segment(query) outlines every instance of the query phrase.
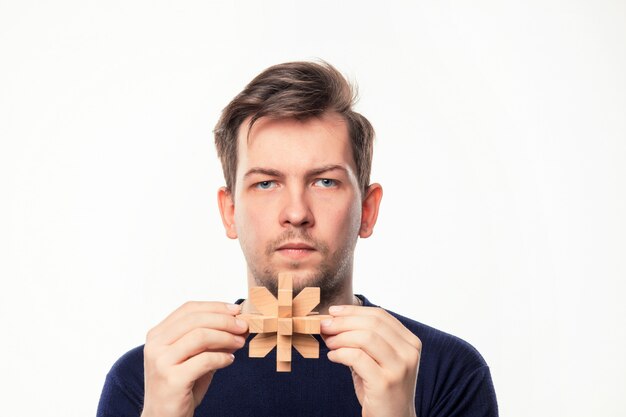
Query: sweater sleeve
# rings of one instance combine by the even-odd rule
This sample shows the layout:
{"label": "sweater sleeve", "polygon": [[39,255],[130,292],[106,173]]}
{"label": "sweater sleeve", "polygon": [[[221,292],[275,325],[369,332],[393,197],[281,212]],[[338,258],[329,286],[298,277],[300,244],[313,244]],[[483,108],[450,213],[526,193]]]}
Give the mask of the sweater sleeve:
{"label": "sweater sleeve", "polygon": [[484,365],[467,375],[457,383],[453,390],[439,400],[433,407],[431,417],[498,417],[498,410],[496,396],[490,373],[488,366]]}
{"label": "sweater sleeve", "polygon": [[143,348],[139,347],[132,350],[120,358],[113,366],[107,375],[99,402],[97,412],[97,417],[140,417],[143,407],[143,398],[144,394],[143,379]]}
{"label": "sweater sleeve", "polygon": [[136,401],[131,393],[127,392],[122,385],[120,385],[113,375],[109,374],[106,379],[105,384],[100,399],[97,412],[97,417],[138,417],[141,415],[142,405]]}

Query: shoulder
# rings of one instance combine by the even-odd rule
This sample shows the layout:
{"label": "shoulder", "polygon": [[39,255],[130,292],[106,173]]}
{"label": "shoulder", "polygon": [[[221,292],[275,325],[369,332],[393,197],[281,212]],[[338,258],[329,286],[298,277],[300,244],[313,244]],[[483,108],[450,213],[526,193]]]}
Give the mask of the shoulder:
{"label": "shoulder", "polygon": [[[416,402],[420,405],[422,414],[454,416],[459,409],[473,410],[472,413],[462,415],[475,415],[498,416],[497,403],[489,368],[486,362],[479,352],[469,343],[458,337],[385,309],[389,313],[401,322],[404,326],[418,337],[422,344],[416,395]],[[364,306],[378,307],[365,298],[361,296]]]}
{"label": "shoulder", "polygon": [[144,370],[143,365],[143,345],[141,345],[132,349],[124,354],[115,362],[108,374],[123,380],[134,379],[141,376],[141,381],[143,385],[143,374]]}
{"label": "shoulder", "polygon": [[[470,372],[487,364],[478,351],[469,343],[458,337],[399,314],[387,309],[384,309],[390,314],[400,321],[404,326],[418,337],[422,343],[422,361],[426,360],[436,362],[453,362],[458,366],[463,366]],[[380,307],[370,302],[365,296],[360,296],[364,303],[363,306]]]}
{"label": "shoulder", "polygon": [[98,416],[121,415],[133,415],[142,409],[144,391],[143,346],[138,346],[121,356],[114,364],[107,375],[101,396],[98,409]]}

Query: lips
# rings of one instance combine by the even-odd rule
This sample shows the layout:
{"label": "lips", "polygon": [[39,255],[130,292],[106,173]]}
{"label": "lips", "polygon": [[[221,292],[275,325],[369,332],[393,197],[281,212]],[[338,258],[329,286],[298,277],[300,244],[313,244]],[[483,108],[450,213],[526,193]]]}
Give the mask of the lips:
{"label": "lips", "polygon": [[290,243],[287,243],[280,246],[277,250],[292,250],[290,249],[297,250],[316,250],[311,246],[310,245],[303,243],[299,243],[294,242]]}
{"label": "lips", "polygon": [[283,256],[293,260],[302,260],[316,252],[316,251],[312,246],[305,243],[297,242],[290,242],[292,243],[287,243],[280,246],[276,249],[277,253]]}

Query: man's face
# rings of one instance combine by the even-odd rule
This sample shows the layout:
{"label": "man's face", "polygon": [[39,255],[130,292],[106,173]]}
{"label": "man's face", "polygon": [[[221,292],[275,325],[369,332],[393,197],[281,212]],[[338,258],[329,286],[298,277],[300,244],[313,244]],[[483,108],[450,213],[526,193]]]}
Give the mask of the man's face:
{"label": "man's face", "polygon": [[243,123],[239,133],[238,160],[234,201],[234,226],[238,237],[248,266],[248,273],[257,285],[266,286],[276,294],[277,274],[283,271],[294,272],[294,289],[295,293],[307,286],[320,286],[324,298],[334,295],[351,278],[353,256],[361,221],[361,196],[346,122],[340,115],[329,113],[320,117],[302,121],[291,119],[274,120],[262,118],[257,121],[248,136],[247,120]]}

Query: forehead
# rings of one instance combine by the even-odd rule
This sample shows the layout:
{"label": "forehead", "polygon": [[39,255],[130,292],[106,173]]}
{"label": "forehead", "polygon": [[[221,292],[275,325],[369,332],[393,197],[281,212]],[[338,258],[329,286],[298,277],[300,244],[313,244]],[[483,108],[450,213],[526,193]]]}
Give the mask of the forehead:
{"label": "forehead", "polygon": [[334,113],[326,113],[319,117],[315,117],[304,120],[261,118],[255,122],[251,130],[248,130],[249,119],[245,120],[240,127],[238,139],[238,159],[237,176],[238,180],[250,167],[257,167],[278,169],[282,172],[294,174],[321,166],[331,164],[342,165],[352,173],[356,172],[347,123],[341,115]]}

